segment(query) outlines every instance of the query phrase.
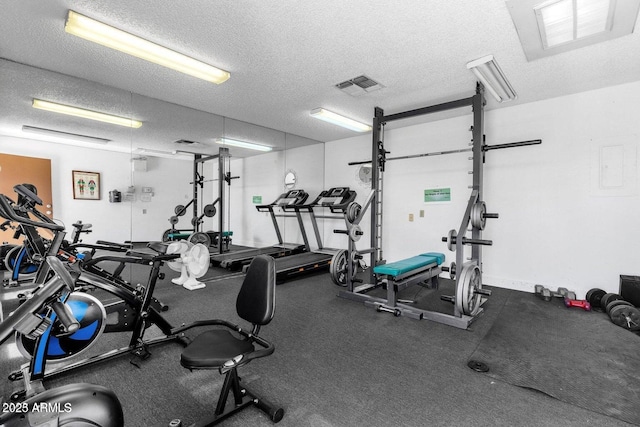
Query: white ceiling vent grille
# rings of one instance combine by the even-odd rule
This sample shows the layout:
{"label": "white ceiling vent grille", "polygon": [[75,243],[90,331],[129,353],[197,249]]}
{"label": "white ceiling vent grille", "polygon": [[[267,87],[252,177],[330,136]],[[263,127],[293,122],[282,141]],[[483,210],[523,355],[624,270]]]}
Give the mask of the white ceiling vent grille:
{"label": "white ceiling vent grille", "polygon": [[366,93],[375,91],[380,89],[384,87],[384,86],[368,77],[364,75],[362,75],[351,79],[334,85],[339,89],[348,94],[352,96],[359,96]]}

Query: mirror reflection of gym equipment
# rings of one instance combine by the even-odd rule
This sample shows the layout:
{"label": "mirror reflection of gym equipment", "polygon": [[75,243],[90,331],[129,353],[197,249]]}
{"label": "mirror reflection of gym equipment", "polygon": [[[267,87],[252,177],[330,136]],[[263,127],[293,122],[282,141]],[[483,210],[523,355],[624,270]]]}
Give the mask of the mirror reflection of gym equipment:
{"label": "mirror reflection of gym equipment", "polygon": [[[228,148],[220,147],[218,155],[204,156],[200,154],[194,154],[193,167],[193,195],[190,201],[185,205],[177,205],[174,209],[174,214],[169,219],[172,228],[165,230],[162,236],[162,241],[186,240],[191,243],[195,244],[199,243],[208,248],[214,248],[218,254],[229,251],[232,240],[233,231],[229,230],[229,193],[233,178],[238,180],[239,176],[231,176],[230,167],[230,157]],[[203,198],[203,191],[205,182],[218,182],[218,197],[211,203],[203,205],[200,213],[199,203]],[[214,179],[206,179],[203,171],[205,163],[217,159],[218,169],[218,177]],[[217,215],[218,231],[202,231],[204,217],[211,218]],[[182,216],[186,215],[190,206],[192,210],[191,228],[185,229],[175,228]]]}

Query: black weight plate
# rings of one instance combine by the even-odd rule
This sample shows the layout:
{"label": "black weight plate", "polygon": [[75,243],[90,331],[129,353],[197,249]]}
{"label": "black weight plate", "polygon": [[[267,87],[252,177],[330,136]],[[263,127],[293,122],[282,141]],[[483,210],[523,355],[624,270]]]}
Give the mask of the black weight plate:
{"label": "black weight plate", "polygon": [[216,214],[216,208],[214,204],[209,204],[205,206],[203,210],[203,214],[207,217],[214,217]]}
{"label": "black weight plate", "polygon": [[603,290],[598,288],[593,288],[587,292],[586,297],[587,300],[590,304],[593,310],[601,307],[601,301],[602,297],[607,293]]}
{"label": "black weight plate", "polygon": [[619,326],[634,332],[640,330],[640,310],[630,305],[620,305],[611,309],[610,316],[613,323]]}
{"label": "black weight plate", "polygon": [[186,207],[183,205],[177,205],[174,210],[174,213],[178,216],[183,216],[186,212]]}
{"label": "black weight plate", "polygon": [[162,242],[167,242],[170,240],[169,235],[170,234],[172,234],[174,230],[170,229],[166,229],[168,230],[165,230],[162,236]]}
{"label": "black weight plate", "polygon": [[626,301],[622,300],[614,300],[610,302],[606,305],[605,311],[608,315],[614,307],[621,305],[632,305],[632,304]]}
{"label": "black weight plate", "polygon": [[613,293],[606,293],[602,298],[600,303],[600,307],[602,308],[606,308],[609,303],[615,300],[618,300],[623,299],[619,294]]}

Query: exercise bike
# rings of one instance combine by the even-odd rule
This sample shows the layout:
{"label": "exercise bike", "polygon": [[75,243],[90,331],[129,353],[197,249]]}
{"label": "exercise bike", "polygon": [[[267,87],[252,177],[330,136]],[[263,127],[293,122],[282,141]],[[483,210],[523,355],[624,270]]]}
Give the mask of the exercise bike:
{"label": "exercise bike", "polygon": [[[124,256],[108,255],[95,257],[85,264],[76,259],[73,263],[79,271],[75,291],[70,294],[66,302],[80,323],[79,332],[69,335],[43,335],[35,339],[21,333],[17,336],[16,341],[20,350],[31,362],[9,376],[12,381],[23,380],[25,388],[12,395],[12,400],[19,400],[34,393],[34,383],[75,369],[125,354],[132,354],[141,360],[150,356],[149,346],[169,341],[176,341],[185,346],[184,334],[172,332],[174,328],[161,315],[161,310],[154,302],[153,292],[164,262],[177,259],[181,254],[167,254],[168,244],[157,242],[148,245],[155,253],[147,253],[128,251]],[[106,261],[127,264],[139,264],[152,266],[146,285],[131,289],[116,280],[105,277],[90,269]],[[0,215],[20,224],[29,233],[37,228],[44,228],[55,232],[48,256],[57,256],[64,234],[63,227],[45,217],[39,221],[17,215],[6,196],[0,194]],[[128,346],[97,355],[75,362],[69,361],[89,348],[105,332],[131,332]],[[95,288],[118,298],[115,303],[104,304],[89,292]],[[154,323],[165,335],[148,340],[144,339],[145,330]],[[51,276],[49,263],[41,263],[35,282]],[[52,368],[45,371],[46,362],[51,362]],[[107,323],[108,316],[116,322]],[[32,194],[28,197],[38,197]]]}
{"label": "exercise bike", "polygon": [[[35,393],[27,399],[15,402],[1,402],[0,427],[71,426],[86,426],[119,427],[125,425],[121,403],[113,392],[101,386],[90,384],[81,383],[67,385]],[[52,256],[45,259],[53,273],[50,279],[32,293],[31,297],[21,305],[0,324],[0,344],[5,342],[14,332],[31,336],[35,338],[47,334],[63,335],[75,333],[79,326],[65,302],[67,297],[74,290],[74,280],[61,261]]]}

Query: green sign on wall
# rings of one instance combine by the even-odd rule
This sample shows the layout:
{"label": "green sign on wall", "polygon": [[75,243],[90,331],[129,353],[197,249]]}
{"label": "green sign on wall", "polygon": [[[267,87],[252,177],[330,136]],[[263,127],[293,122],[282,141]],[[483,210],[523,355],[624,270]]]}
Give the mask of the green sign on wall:
{"label": "green sign on wall", "polygon": [[450,188],[439,188],[435,189],[424,189],[424,203],[433,202],[447,202],[451,201],[451,192]]}
{"label": "green sign on wall", "polygon": [[253,204],[262,204],[262,196],[253,196],[252,199]]}

